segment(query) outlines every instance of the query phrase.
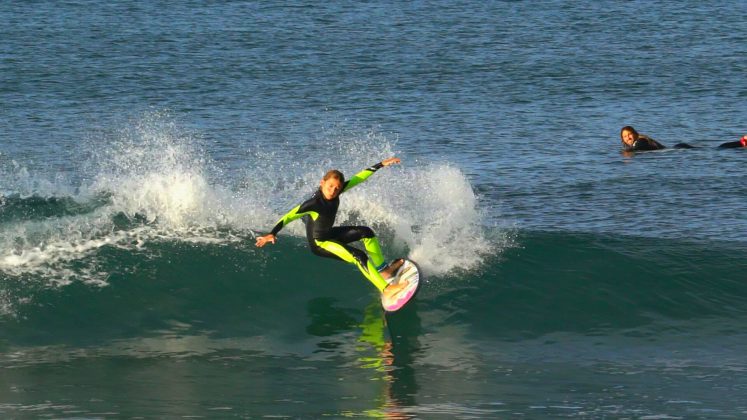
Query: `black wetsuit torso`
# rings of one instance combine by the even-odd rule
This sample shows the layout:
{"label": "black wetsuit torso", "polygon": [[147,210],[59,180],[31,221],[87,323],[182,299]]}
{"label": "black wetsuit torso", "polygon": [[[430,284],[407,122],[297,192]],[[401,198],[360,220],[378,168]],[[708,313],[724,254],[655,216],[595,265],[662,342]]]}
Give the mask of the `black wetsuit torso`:
{"label": "black wetsuit torso", "polygon": [[[306,226],[307,238],[311,241],[314,239],[324,240],[329,238],[329,233],[334,225],[337,212],[340,204],[339,195],[332,200],[328,200],[323,197],[322,191],[318,189],[314,192],[312,196],[298,207],[297,213],[308,213],[302,216],[302,220]],[[271,233],[276,234],[282,226],[276,225]],[[315,219],[310,213],[315,214]]]}

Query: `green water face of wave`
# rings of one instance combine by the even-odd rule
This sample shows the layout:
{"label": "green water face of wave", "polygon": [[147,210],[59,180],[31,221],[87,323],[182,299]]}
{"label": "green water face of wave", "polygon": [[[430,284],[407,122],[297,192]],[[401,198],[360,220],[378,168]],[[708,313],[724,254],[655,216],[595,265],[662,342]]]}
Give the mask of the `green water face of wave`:
{"label": "green water face of wave", "polygon": [[[295,330],[290,326],[311,322],[308,308],[321,299],[359,313],[378,298],[375,290],[351,265],[311,255],[302,239],[286,238],[284,242],[262,251],[253,247],[251,240],[211,244],[172,241],[155,242],[133,249],[105,245],[81,261],[71,263],[67,268],[74,271],[77,264],[105,275],[106,284],[75,282],[64,285],[53,285],[32,273],[19,276],[2,275],[2,299],[7,310],[2,319],[2,339],[7,342],[43,344],[62,341],[80,344],[99,341],[151,335],[183,324],[183,333],[208,333],[220,336],[259,336],[272,332]],[[744,315],[743,302],[747,294],[738,266],[744,258],[737,250],[671,241],[523,232],[517,236],[517,246],[487,260],[479,270],[442,276],[428,276],[413,308],[422,317],[438,319],[439,325],[466,325],[482,340],[526,339],[559,332],[577,334],[604,334],[653,328],[665,329],[675,324],[714,318],[732,319]],[[335,330],[347,327],[332,320],[325,328]]]}

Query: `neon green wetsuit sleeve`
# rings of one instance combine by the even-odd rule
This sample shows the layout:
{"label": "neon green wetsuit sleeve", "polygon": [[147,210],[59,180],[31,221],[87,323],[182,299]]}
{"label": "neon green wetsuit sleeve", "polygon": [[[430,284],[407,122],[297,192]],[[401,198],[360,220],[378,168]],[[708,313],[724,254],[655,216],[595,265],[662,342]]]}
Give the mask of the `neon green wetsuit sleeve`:
{"label": "neon green wetsuit sleeve", "polygon": [[280,219],[270,233],[276,236],[282,228],[291,222],[300,218],[304,216],[309,215],[314,221],[318,217],[318,213],[311,211],[302,211],[302,209],[306,203],[304,203],[295,207],[286,214]]}
{"label": "neon green wetsuit sleeve", "polygon": [[371,176],[375,172],[379,169],[383,167],[383,164],[380,162],[372,166],[361,171],[353,176],[352,178],[345,182],[345,186],[342,191],[343,192],[347,191],[357,185],[361,183]]}

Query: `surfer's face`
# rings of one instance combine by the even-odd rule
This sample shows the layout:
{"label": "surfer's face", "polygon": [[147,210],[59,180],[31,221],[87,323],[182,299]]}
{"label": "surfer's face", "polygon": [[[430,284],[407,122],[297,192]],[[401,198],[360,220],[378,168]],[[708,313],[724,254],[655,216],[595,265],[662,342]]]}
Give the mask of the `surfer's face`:
{"label": "surfer's face", "polygon": [[636,139],[636,137],[634,133],[628,130],[623,130],[621,134],[621,138],[623,142],[624,143],[629,146],[632,146]]}
{"label": "surfer's face", "polygon": [[325,199],[331,200],[338,196],[342,188],[342,183],[338,178],[331,177],[326,180],[322,180],[320,184],[320,188]]}

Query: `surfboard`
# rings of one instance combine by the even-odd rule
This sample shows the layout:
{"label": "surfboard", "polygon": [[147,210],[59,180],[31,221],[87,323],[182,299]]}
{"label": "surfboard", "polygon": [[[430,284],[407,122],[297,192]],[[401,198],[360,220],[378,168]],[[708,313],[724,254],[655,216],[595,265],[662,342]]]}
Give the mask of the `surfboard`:
{"label": "surfboard", "polygon": [[408,285],[390,298],[386,299],[382,293],[381,304],[385,311],[390,312],[394,312],[405,306],[415,295],[419,289],[420,285],[420,273],[416,264],[412,260],[404,259],[404,262],[395,275],[386,280],[390,284],[396,284],[402,281],[407,281]]}

